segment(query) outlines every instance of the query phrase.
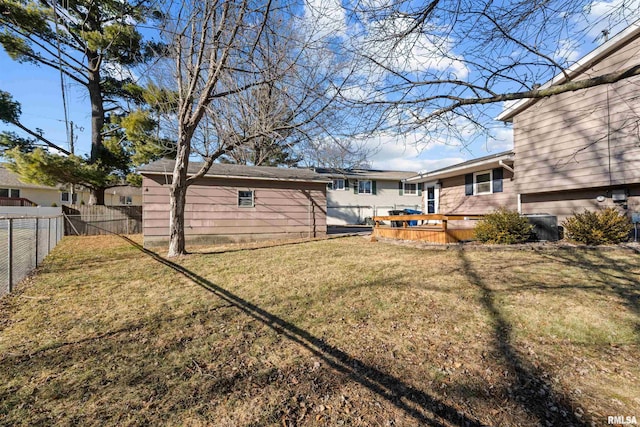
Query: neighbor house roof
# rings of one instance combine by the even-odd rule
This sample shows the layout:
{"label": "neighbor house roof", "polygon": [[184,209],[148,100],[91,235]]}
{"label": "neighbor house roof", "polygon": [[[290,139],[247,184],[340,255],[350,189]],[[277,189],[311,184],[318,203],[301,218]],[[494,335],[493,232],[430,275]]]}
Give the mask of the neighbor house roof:
{"label": "neighbor house roof", "polygon": [[315,171],[320,174],[328,176],[332,178],[339,178],[367,180],[378,180],[399,181],[416,175],[416,172],[406,171],[395,171],[371,169],[348,169],[326,168],[315,168]]}
{"label": "neighbor house roof", "polygon": [[416,175],[405,180],[408,182],[424,182],[457,176],[482,170],[494,168],[500,166],[504,163],[509,165],[513,164],[514,156],[514,152],[510,150],[474,159],[429,172]]}
{"label": "neighbor house roof", "polygon": [[[282,181],[291,181],[314,182],[328,183],[329,179],[325,176],[319,174],[309,169],[285,168],[258,166],[251,166],[214,163],[204,177],[234,179],[248,179]],[[163,175],[172,176],[175,161],[168,159],[162,159],[137,169],[143,175]],[[198,172],[203,163],[201,162],[189,162],[188,174],[193,175]]]}
{"label": "neighbor house roof", "polygon": [[19,178],[19,175],[13,172],[6,168],[5,164],[0,164],[0,186],[4,188],[44,189],[47,190],[57,190],[57,187],[53,187],[42,185],[22,182]]}
{"label": "neighbor house roof", "polygon": [[[565,83],[584,72],[614,52],[640,36],[640,21],[637,21],[579,60],[570,67],[541,86],[539,89],[545,89],[551,86]],[[529,98],[510,103],[496,119],[502,121],[511,121],[513,117],[534,104],[538,99]]]}

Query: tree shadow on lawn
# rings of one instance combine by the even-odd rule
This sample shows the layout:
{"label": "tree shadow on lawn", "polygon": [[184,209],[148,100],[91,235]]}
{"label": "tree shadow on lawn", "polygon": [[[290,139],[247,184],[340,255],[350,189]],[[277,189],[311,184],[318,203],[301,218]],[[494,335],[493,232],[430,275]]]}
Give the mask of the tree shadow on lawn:
{"label": "tree shadow on lawn", "polygon": [[470,284],[480,289],[480,302],[493,321],[494,346],[506,364],[515,375],[515,382],[511,388],[511,399],[537,418],[541,425],[585,426],[589,425],[585,421],[575,416],[572,402],[566,396],[559,396],[554,393],[551,385],[544,377],[545,375],[520,356],[512,344],[512,327],[501,312],[496,301],[495,293],[482,279],[481,275],[477,273],[464,250],[458,251],[462,272],[467,278]]}
{"label": "tree shadow on lawn", "polygon": [[386,400],[422,424],[436,426],[454,425],[474,427],[483,425],[480,421],[470,417],[435,397],[405,383],[398,378],[381,371],[353,357],[336,347],[283,319],[259,307],[198,275],[182,266],[166,259],[156,253],[144,248],[139,244],[124,236],[119,236],[157,261],[174,270],[228,303],[292,341],[302,346],[333,368]]}
{"label": "tree shadow on lawn", "polygon": [[[604,288],[617,295],[631,311],[640,317],[640,258],[635,258],[639,260],[635,264],[626,261],[622,261],[611,256],[609,251],[600,249],[597,253],[598,260],[590,259],[584,254],[594,253],[592,248],[588,253],[583,250],[559,251],[542,255],[551,260],[572,267],[577,267],[588,271],[590,279],[599,284],[598,288]],[[636,320],[635,330],[640,342],[640,322]],[[638,250],[632,249],[637,254]],[[615,270],[616,275],[610,270]]]}

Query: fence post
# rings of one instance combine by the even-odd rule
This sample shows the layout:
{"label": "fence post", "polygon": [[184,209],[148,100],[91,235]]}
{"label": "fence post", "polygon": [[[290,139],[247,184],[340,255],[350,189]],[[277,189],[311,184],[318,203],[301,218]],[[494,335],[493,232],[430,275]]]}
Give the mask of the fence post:
{"label": "fence post", "polygon": [[51,217],[47,218],[48,222],[47,232],[48,240],[47,251],[47,255],[51,250],[51,226],[50,221],[51,223]]}
{"label": "fence post", "polygon": [[38,255],[39,235],[39,218],[35,218],[35,266],[38,267]]}
{"label": "fence post", "polygon": [[8,246],[8,289],[10,294],[13,290],[13,273],[12,269],[13,247],[12,243],[13,237],[12,235],[13,233],[12,227],[13,223],[13,219],[9,218],[8,221],[8,238],[7,242]]}

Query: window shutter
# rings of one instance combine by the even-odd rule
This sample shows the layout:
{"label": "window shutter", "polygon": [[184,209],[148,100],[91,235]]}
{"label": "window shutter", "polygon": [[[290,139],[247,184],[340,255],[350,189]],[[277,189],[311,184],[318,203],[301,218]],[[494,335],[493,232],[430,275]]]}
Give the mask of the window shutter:
{"label": "window shutter", "polygon": [[354,194],[358,194],[359,181],[357,180],[354,181],[353,190]]}
{"label": "window shutter", "polygon": [[374,180],[370,181],[372,182],[372,194],[375,195],[376,195],[376,181]]}
{"label": "window shutter", "polygon": [[398,187],[399,191],[399,195],[402,196],[403,194],[403,187],[404,185],[402,181],[400,181]]}
{"label": "window shutter", "polygon": [[418,196],[421,196],[422,194],[423,189],[423,185],[422,183],[418,183],[417,186],[417,190]]}
{"label": "window shutter", "polygon": [[344,187],[345,191],[348,191],[349,187],[349,180],[345,178],[344,181]]}
{"label": "window shutter", "polygon": [[499,192],[503,192],[503,169],[501,168],[495,168],[497,169],[493,169],[493,192],[495,193]]}
{"label": "window shutter", "polygon": [[473,195],[473,175],[472,173],[470,174],[466,174],[465,177],[465,195],[468,196]]}

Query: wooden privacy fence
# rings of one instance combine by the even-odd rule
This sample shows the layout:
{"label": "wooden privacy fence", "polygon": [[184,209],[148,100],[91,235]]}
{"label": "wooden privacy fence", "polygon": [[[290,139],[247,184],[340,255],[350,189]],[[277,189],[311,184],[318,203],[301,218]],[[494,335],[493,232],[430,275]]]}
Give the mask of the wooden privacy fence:
{"label": "wooden privacy fence", "polygon": [[142,206],[63,206],[63,214],[65,218],[65,235],[92,235],[115,234],[136,234],[142,232]]}
{"label": "wooden privacy fence", "polygon": [[[467,221],[476,221],[482,219],[483,215],[465,215],[457,214],[453,215],[441,214],[422,214],[418,215],[401,215],[375,216],[373,220],[375,224],[372,235],[378,237],[406,240],[418,240],[444,244],[475,239],[475,234],[474,226],[469,226]],[[468,225],[461,227],[454,227],[459,222]],[[391,225],[383,225],[383,221],[389,221]]]}

